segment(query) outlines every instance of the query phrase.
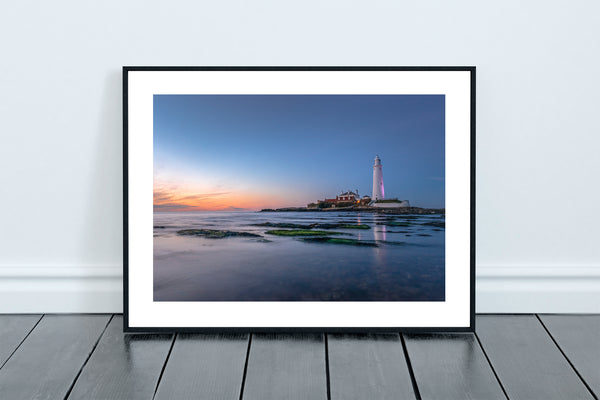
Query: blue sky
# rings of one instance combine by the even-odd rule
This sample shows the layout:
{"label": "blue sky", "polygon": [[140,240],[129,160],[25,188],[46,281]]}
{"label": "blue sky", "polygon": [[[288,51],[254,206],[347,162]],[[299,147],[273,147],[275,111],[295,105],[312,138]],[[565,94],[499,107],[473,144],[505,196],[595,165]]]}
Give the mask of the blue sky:
{"label": "blue sky", "polygon": [[[373,160],[378,154],[382,161],[386,198],[408,199],[415,207],[444,207],[445,169],[445,100],[443,95],[154,95],[154,132],[155,198],[168,209],[177,210],[176,204],[186,206],[179,210],[204,209],[257,209],[270,207],[301,206],[325,197],[333,197],[346,189],[358,190],[361,195],[371,194]],[[208,197],[213,201],[203,203]]]}

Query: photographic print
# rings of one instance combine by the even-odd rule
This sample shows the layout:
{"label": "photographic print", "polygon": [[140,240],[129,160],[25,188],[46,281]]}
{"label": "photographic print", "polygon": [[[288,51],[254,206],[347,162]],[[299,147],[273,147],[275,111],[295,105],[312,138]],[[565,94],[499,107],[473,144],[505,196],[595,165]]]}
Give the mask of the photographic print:
{"label": "photographic print", "polygon": [[126,330],[304,329],[437,328],[441,330],[470,330],[473,325],[473,226],[472,159],[474,95],[474,68],[246,68],[124,67],[125,189],[125,304]]}
{"label": "photographic print", "polygon": [[444,301],[444,249],[444,174],[444,95],[154,95],[154,126],[154,301]]}

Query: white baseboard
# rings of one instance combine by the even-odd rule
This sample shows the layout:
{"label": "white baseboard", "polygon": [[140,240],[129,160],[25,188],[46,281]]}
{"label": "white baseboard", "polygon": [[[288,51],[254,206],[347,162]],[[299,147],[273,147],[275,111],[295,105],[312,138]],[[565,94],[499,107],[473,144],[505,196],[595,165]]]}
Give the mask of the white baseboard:
{"label": "white baseboard", "polygon": [[552,266],[526,267],[504,266],[500,267],[478,266],[476,273],[476,312],[481,313],[600,313],[600,266],[581,267],[577,266]]}
{"label": "white baseboard", "polygon": [[[122,313],[122,266],[43,266],[18,266],[12,267],[0,266],[0,313]],[[481,266],[477,268],[476,309],[478,313],[600,313],[600,266],[594,267],[501,267]]]}
{"label": "white baseboard", "polygon": [[122,272],[122,266],[55,266],[44,265],[40,266],[18,266],[12,267],[0,266],[0,313],[121,313],[123,309]]}

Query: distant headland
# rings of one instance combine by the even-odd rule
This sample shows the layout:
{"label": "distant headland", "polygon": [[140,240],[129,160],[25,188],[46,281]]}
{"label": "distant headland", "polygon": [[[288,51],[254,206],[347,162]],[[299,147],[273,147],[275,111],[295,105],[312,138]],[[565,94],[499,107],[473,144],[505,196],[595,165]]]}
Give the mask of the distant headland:
{"label": "distant headland", "polygon": [[338,212],[345,211],[352,212],[372,212],[376,213],[400,215],[413,214],[419,215],[428,214],[445,214],[445,209],[422,208],[418,207],[374,207],[366,205],[355,205],[346,207],[326,208],[293,207],[289,207],[273,209],[263,209],[259,212]]}

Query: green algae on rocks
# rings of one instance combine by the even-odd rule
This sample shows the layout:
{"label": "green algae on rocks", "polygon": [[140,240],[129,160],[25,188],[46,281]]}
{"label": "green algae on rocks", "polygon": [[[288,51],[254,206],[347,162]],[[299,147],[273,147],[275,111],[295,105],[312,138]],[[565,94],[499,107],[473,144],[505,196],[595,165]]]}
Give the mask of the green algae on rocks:
{"label": "green algae on rocks", "polygon": [[363,241],[352,239],[343,238],[323,237],[307,237],[302,239],[303,241],[312,242],[334,244],[340,244],[358,246],[378,247],[377,243],[371,242]]}
{"label": "green algae on rocks", "polygon": [[353,224],[333,223],[319,223],[311,225],[313,228],[326,229],[370,229],[370,226],[365,224]]}
{"label": "green algae on rocks", "polygon": [[347,235],[347,233],[337,232],[324,231],[312,230],[271,230],[264,233],[268,234],[282,236],[324,236],[332,234]]}
{"label": "green algae on rocks", "polygon": [[282,228],[303,229],[312,229],[312,225],[306,225],[290,223],[279,223],[266,222],[262,223],[252,224],[252,226],[271,227]]}
{"label": "green algae on rocks", "polygon": [[195,236],[208,238],[215,239],[231,237],[249,237],[260,238],[263,236],[248,232],[239,232],[223,230],[196,229],[186,229],[177,231],[177,235],[188,236]]}

